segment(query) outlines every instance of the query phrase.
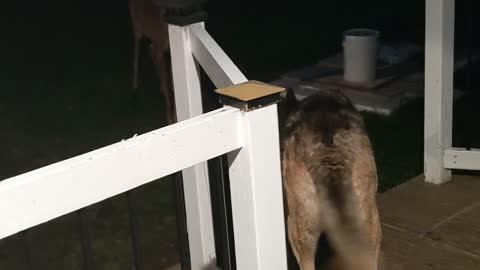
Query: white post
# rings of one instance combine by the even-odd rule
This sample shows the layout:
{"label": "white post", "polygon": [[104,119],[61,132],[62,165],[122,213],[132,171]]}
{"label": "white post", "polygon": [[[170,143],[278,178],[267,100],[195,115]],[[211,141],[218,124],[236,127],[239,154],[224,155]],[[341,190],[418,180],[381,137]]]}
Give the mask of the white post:
{"label": "white post", "polygon": [[287,270],[285,228],[284,223],[283,202],[278,133],[277,106],[273,105],[263,108],[245,113],[243,124],[239,129],[244,131],[244,147],[240,150],[229,153],[229,168],[235,246],[237,270]]}
{"label": "white post", "polygon": [[[208,180],[208,170],[207,163],[204,162],[182,171],[183,177],[184,194],[187,217],[187,225],[191,265],[191,269],[196,270],[213,269],[216,262],[212,214],[209,185]],[[173,81],[175,96],[177,120],[181,121],[199,115],[203,112],[199,71],[199,67],[195,62],[191,50],[189,28],[169,25],[169,32],[170,46],[172,61]]]}
{"label": "white post", "polygon": [[443,164],[444,150],[452,145],[452,123],[453,89],[454,39],[454,14],[455,0],[426,0],[426,21],[425,54],[425,107],[424,140],[424,167],[425,181],[438,184],[446,182],[451,179],[451,171],[444,168]]}

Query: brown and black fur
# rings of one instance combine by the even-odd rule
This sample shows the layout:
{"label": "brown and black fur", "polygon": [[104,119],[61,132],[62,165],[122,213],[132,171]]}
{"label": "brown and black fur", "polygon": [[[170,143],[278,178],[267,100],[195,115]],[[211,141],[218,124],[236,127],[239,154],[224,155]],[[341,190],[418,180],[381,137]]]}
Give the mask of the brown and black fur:
{"label": "brown and black fur", "polygon": [[[314,270],[317,247],[328,244],[333,252],[322,266],[328,269],[357,270],[376,270],[379,256],[381,230],[376,202],[377,180],[376,166],[369,139],[365,130],[363,120],[347,97],[335,90],[325,91],[307,98],[299,103],[289,89],[285,103],[279,107],[286,114],[280,116],[281,130],[282,172],[286,204],[286,216],[289,242],[301,270]],[[319,244],[319,238],[327,240]]]}

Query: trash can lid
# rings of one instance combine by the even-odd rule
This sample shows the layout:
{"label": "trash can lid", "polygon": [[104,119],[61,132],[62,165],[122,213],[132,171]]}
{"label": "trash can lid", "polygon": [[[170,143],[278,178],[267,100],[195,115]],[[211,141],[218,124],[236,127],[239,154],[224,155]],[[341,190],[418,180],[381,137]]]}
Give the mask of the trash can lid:
{"label": "trash can lid", "polygon": [[343,36],[353,36],[358,37],[373,36],[377,36],[379,35],[379,31],[371,29],[351,29],[343,32]]}

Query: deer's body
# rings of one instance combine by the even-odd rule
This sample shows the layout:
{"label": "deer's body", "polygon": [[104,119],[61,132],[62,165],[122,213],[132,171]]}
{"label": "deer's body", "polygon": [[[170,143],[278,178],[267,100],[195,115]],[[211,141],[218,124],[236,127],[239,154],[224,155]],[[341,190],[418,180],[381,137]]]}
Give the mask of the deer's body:
{"label": "deer's body", "polygon": [[161,84],[161,90],[164,96],[165,100],[167,116],[167,120],[170,124],[176,121],[175,118],[174,99],[169,66],[168,56],[169,48],[168,25],[164,19],[161,8],[153,4],[151,0],[129,0],[129,7],[133,31],[134,44],[133,67],[133,87],[136,92],[138,88],[138,72],[139,66],[138,62],[140,47],[140,42],[144,36],[150,41],[150,49],[151,57]]}

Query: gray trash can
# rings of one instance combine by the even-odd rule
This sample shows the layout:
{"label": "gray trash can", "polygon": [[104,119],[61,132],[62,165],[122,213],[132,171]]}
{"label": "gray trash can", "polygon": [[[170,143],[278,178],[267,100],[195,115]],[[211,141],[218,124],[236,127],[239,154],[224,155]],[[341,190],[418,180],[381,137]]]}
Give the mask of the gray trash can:
{"label": "gray trash can", "polygon": [[379,31],[368,29],[352,29],[344,32],[343,37],[344,71],[344,80],[349,82],[360,83],[370,82],[375,80],[376,76],[377,45],[379,35]]}

